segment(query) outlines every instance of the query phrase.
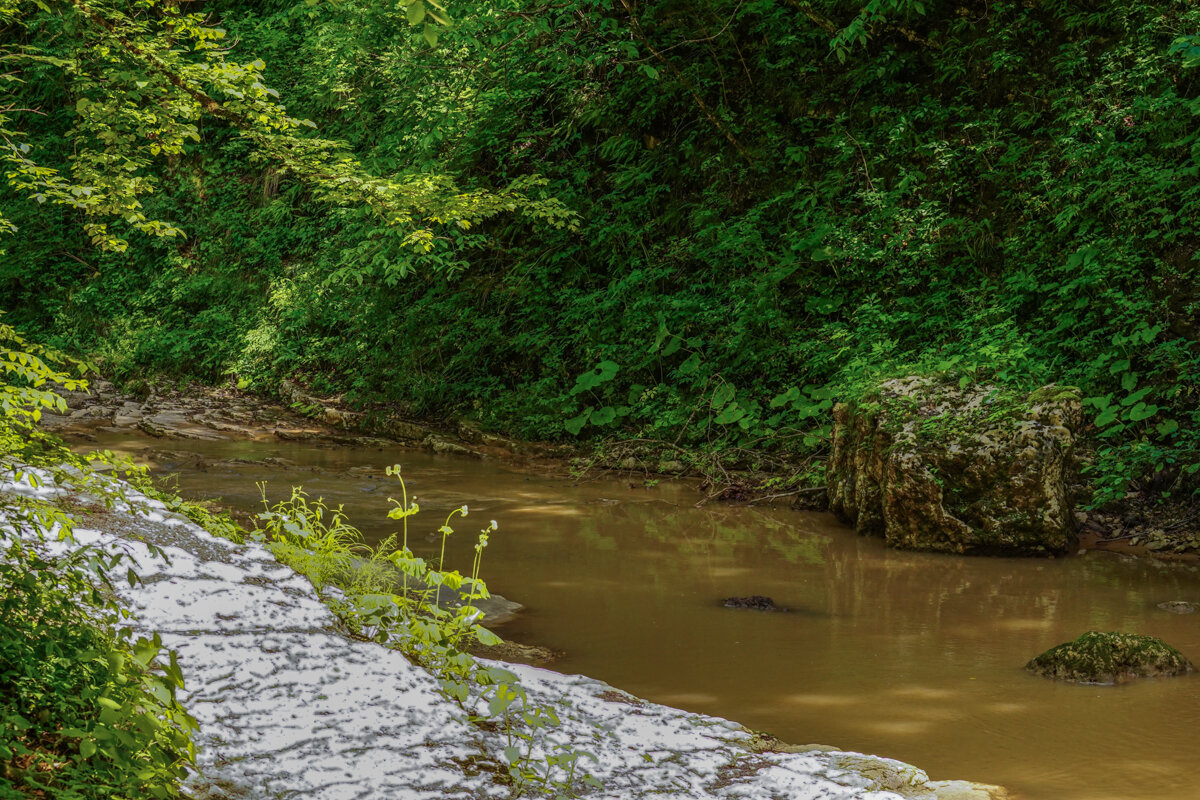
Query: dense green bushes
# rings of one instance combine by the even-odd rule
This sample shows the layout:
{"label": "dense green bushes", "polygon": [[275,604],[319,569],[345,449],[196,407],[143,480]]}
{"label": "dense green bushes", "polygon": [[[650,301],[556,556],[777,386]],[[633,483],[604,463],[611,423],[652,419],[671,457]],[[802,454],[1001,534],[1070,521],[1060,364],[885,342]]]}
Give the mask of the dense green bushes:
{"label": "dense green bushes", "polygon": [[211,4],[295,112],[348,143],[366,167],[386,173],[451,172],[465,185],[497,187],[537,173],[582,219],[577,234],[502,218],[477,227],[444,226],[431,254],[417,257],[366,211],[331,208],[300,185],[247,158],[245,146],[217,124],[167,170],[151,212],[178,221],[189,235],[181,246],[137,240],[123,256],[84,254],[64,224],[28,214],[0,270],[5,305],[66,347],[96,355],[118,378],[150,369],[177,378],[225,379],[269,392],[282,375],[417,414],[465,413],[526,437],[642,436],[692,446],[820,456],[831,403],[885,374],[932,369],[1024,388],[1052,380],[1084,387],[1096,438],[1093,476],[1098,502],[1120,497],[1129,485],[1185,494],[1194,490],[1200,432],[1200,333],[1195,259],[1200,235],[1198,78],[1177,38],[1200,30],[1200,12],[1191,2],[875,3],[876,17],[854,3],[733,0],[454,4],[459,25],[433,49],[374,2]]}
{"label": "dense green bushes", "polygon": [[[72,547],[70,554],[53,554],[48,543],[72,540],[75,520],[57,503],[6,492],[0,498],[0,799],[36,797],[88,800],[178,797],[178,784],[195,755],[191,737],[195,724],[175,697],[184,680],[174,654],[164,649],[158,636],[136,637],[125,610],[115,596],[110,576],[130,568],[126,556],[87,546]],[[9,325],[0,324],[0,476],[37,487],[39,476],[28,465],[74,470],[76,484],[90,483],[91,502],[113,502],[116,490],[105,478],[92,478],[88,461],[32,426],[41,408],[63,408],[63,401],[48,389],[55,385],[77,386],[71,372],[56,368],[67,360],[50,351],[26,343]]]}
{"label": "dense green bushes", "polygon": [[158,639],[134,639],[110,597],[98,585],[87,559],[48,559],[13,535],[9,523],[16,519],[33,526],[48,520],[45,509],[26,509],[21,517],[6,503],[6,521],[0,532],[0,774],[0,798],[44,797],[107,800],[113,798],[174,797],[192,753],[190,734],[193,723],[173,696],[183,680],[173,656],[164,671],[151,663],[163,650]]}

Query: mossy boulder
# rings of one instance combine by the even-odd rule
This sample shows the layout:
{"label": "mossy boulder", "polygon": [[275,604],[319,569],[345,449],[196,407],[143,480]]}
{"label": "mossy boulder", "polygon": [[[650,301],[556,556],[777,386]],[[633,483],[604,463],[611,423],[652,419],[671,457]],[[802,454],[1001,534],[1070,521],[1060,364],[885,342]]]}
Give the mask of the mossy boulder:
{"label": "mossy boulder", "polygon": [[1094,684],[1119,684],[1141,677],[1175,676],[1192,672],[1194,668],[1190,661],[1174,648],[1157,638],[1135,634],[1091,631],[1082,635],[1074,641],[1056,646],[1028,662],[1025,667],[1029,671],[1045,677],[1071,682]]}
{"label": "mossy boulder", "polygon": [[1082,420],[1080,392],[1072,387],[1048,386],[1026,395],[979,384],[962,389],[957,382],[927,375],[887,381],[857,402],[835,405],[832,449],[826,472],[831,509],[865,535],[882,535],[890,546],[913,550],[1000,555],[1051,555],[1065,553],[1077,544],[1068,492],[1075,434]]}

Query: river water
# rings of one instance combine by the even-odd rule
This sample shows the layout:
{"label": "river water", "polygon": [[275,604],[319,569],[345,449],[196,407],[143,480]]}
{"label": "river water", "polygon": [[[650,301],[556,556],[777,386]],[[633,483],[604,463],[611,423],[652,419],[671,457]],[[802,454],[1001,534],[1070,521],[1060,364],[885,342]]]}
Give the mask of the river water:
{"label": "river water", "polygon": [[[1200,568],[1095,552],[1052,560],[969,558],[888,551],[878,540],[860,537],[825,514],[710,504],[698,510],[696,489],[680,481],[645,488],[617,478],[578,480],[520,470],[502,463],[395,449],[320,448],[298,442],[165,442],[122,434],[92,444],[146,459],[160,476],[173,472],[184,497],[217,499],[248,511],[262,508],[256,481],[266,481],[271,499],[283,498],[294,483],[345,508],[372,541],[395,529],[385,515],[400,487],[382,471],[397,462],[422,509],[410,527],[410,542],[420,554],[436,556],[438,543],[423,534],[436,530],[452,507],[471,506],[448,545],[447,566],[469,572],[475,532],[493,518],[500,524],[484,554],[483,575],[492,590],[528,606],[501,636],[566,651],[553,669],[589,674],[646,699],[735,720],[797,744],[819,743],[911,761],[937,778],[958,778],[1002,784],[1024,800],[1193,800],[1200,796],[1200,676],[1148,681],[1117,687],[1063,685],[1029,675],[1021,667],[1031,656],[1089,630],[1120,630],[1161,636],[1194,660],[1200,659],[1200,614],[1176,615],[1155,607],[1168,600],[1200,601]],[[768,594],[788,614],[725,609],[721,597]]]}

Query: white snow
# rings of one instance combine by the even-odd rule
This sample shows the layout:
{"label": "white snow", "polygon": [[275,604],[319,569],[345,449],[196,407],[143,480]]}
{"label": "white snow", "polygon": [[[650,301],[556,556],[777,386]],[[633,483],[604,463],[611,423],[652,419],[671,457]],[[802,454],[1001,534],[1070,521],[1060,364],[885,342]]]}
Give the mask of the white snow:
{"label": "white snow", "polygon": [[[89,514],[75,531],[75,544],[50,542],[51,550],[87,543],[126,552],[135,560],[142,582],[133,587],[117,580],[122,595],[144,632],[159,631],[166,646],[176,650],[187,681],[182,701],[199,722],[197,771],[187,783],[196,798],[289,798],[309,800],[419,800],[423,798],[506,798],[512,790],[496,779],[502,768],[505,733],[471,724],[462,709],[437,692],[438,681],[399,652],[347,637],[306,580],[276,562],[259,544],[234,545],[167,511],[164,505],[129,489],[115,512]],[[554,705],[563,723],[537,742],[536,754],[560,745],[595,755],[579,762],[603,787],[574,786],[579,796],[601,799],[736,798],[806,800],[896,800],[901,797],[976,800],[1003,797],[1002,790],[959,782],[930,782],[923,771],[897,761],[841,752],[753,753],[747,746],[753,735],[735,723],[642,701],[593,679],[505,663],[520,679],[532,702]],[[48,472],[25,469],[23,479],[0,481],[0,492],[48,498],[79,494],[73,487],[56,485]],[[161,549],[168,559],[155,555],[147,544]]]}

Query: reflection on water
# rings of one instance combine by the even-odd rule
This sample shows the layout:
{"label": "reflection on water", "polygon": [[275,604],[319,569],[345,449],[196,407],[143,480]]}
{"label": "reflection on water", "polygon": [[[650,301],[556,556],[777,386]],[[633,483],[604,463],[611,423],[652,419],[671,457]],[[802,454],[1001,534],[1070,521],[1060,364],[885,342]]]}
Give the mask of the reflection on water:
{"label": "reflection on water", "polygon": [[[181,492],[255,510],[259,501],[255,480],[268,480],[271,498],[282,498],[292,482],[349,508],[355,522],[372,538],[390,534],[387,497],[399,491],[383,474],[383,467],[398,461],[423,510],[411,531],[434,531],[450,509],[467,502],[472,512],[448,543],[448,566],[470,567],[473,532],[495,517],[501,524],[485,554],[484,575],[492,588],[527,605],[529,610],[500,633],[568,652],[556,669],[588,673],[645,698],[734,719],[796,743],[819,742],[911,761],[935,775],[1007,784],[1021,798],[1065,800],[1195,799],[1200,697],[1195,677],[1144,682],[1118,688],[1062,685],[1024,674],[1020,666],[1033,655],[1091,629],[1134,631],[1160,636],[1200,660],[1200,615],[1174,615],[1155,608],[1163,600],[1200,601],[1197,568],[1093,554],[1060,560],[973,559],[892,552],[837,525],[828,515],[714,506],[696,510],[694,490],[677,484],[637,490],[616,479],[584,483],[517,472],[496,464],[409,452],[323,450],[290,443],[171,442],[181,452],[162,458],[161,469],[177,472]],[[766,594],[789,614],[723,609],[721,597]],[[235,457],[259,461],[269,456],[291,460],[297,467],[219,463]],[[161,442],[124,439],[100,444],[132,451]],[[417,535],[415,548],[435,556],[437,543]]]}

